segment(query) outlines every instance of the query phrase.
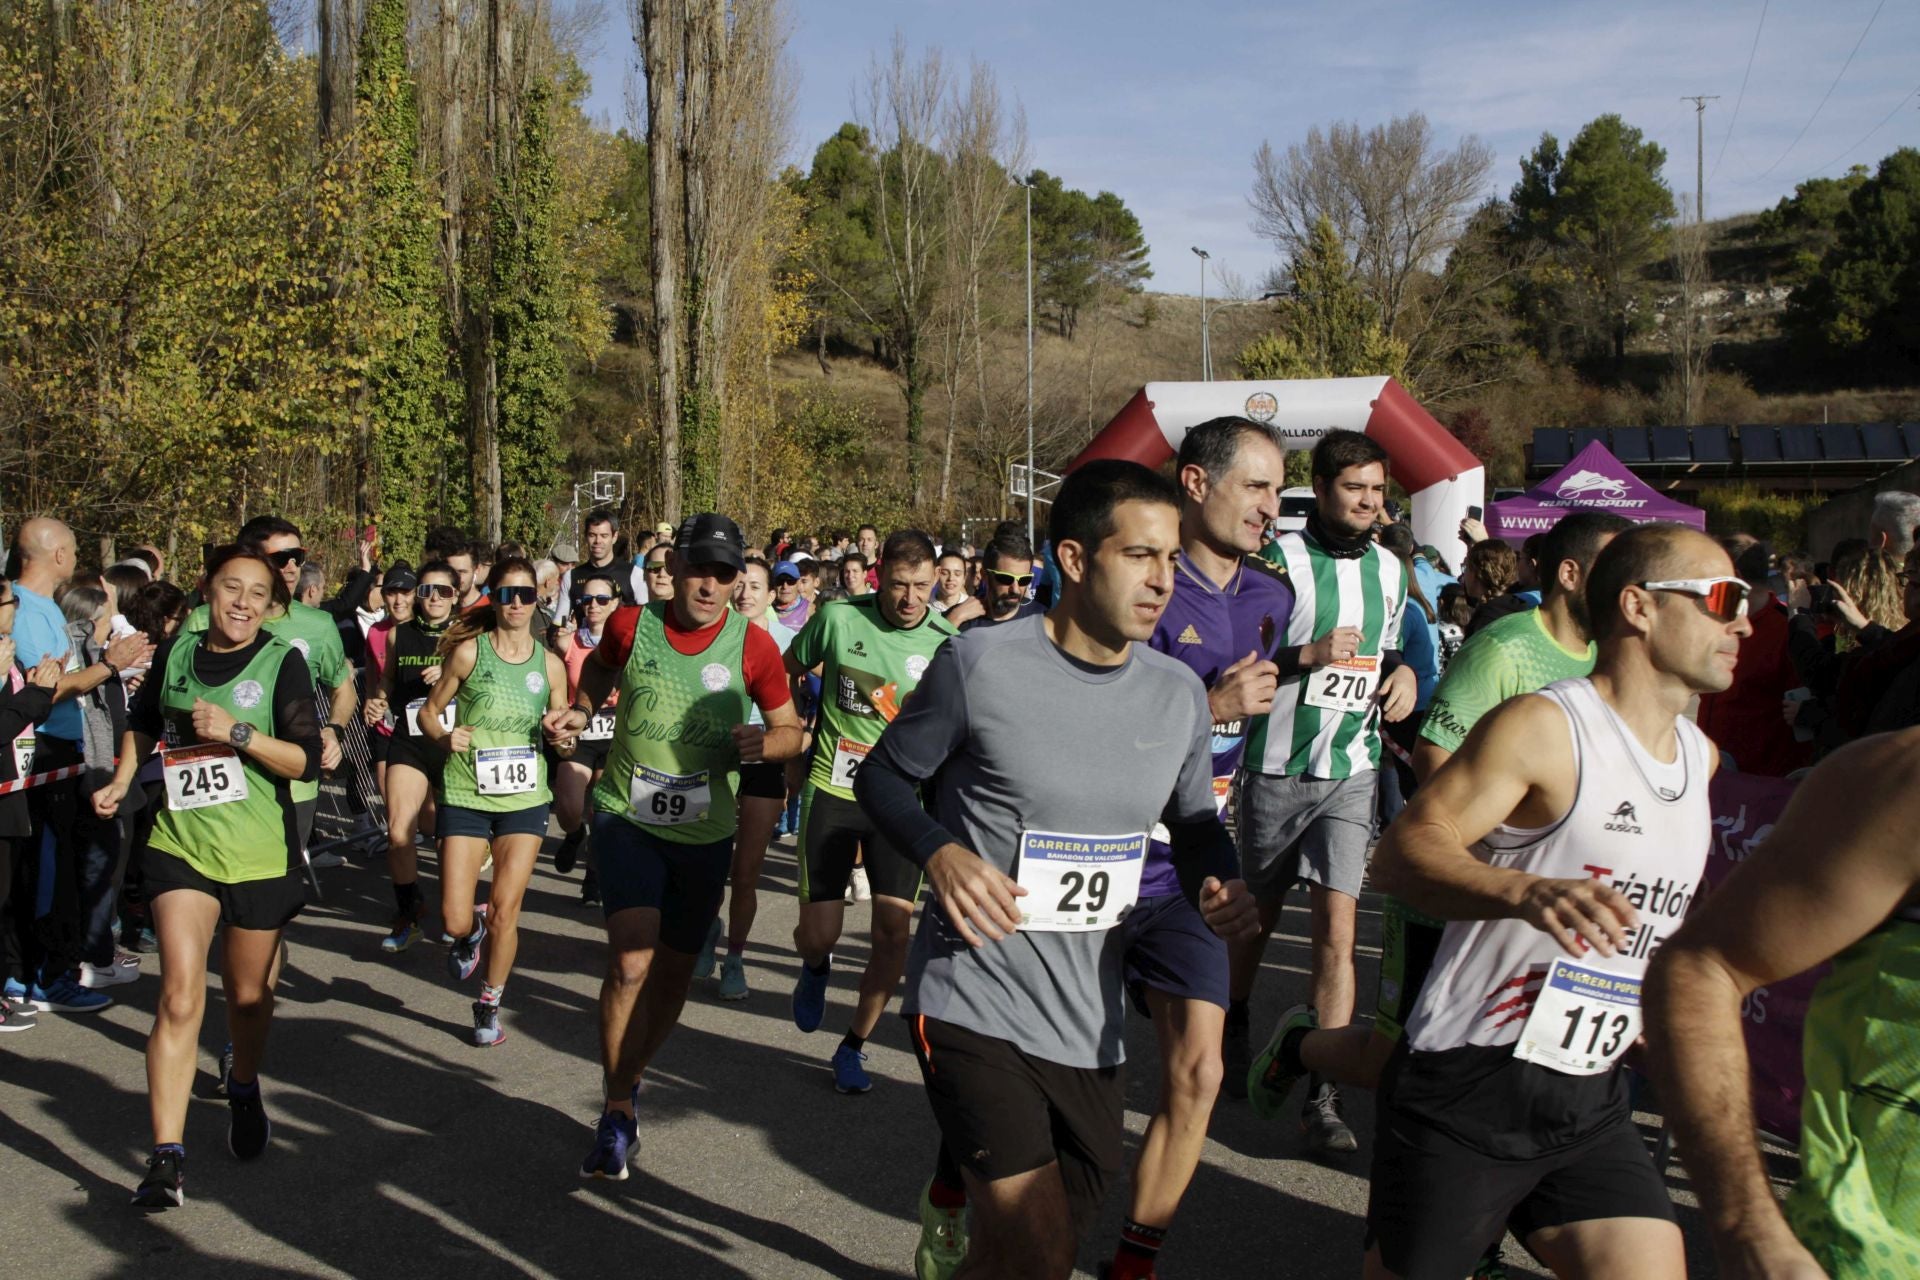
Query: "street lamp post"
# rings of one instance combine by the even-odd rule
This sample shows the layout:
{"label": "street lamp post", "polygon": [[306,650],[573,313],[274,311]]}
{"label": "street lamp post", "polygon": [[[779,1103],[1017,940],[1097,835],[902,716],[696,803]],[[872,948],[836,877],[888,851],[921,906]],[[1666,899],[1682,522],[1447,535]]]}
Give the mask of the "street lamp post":
{"label": "street lamp post", "polygon": [[1210,257],[1208,252],[1198,247],[1191,247],[1191,251],[1200,258],[1200,304],[1202,348],[1201,352],[1202,374],[1202,381],[1212,381],[1212,375],[1210,358],[1206,292],[1207,263]]}
{"label": "street lamp post", "polygon": [[1026,405],[1027,423],[1026,456],[1027,481],[1026,486],[1026,510],[1028,542],[1032,544],[1035,537],[1034,411],[1033,388],[1034,354],[1034,327],[1031,180],[1013,179],[1025,191],[1026,243]]}
{"label": "street lamp post", "polygon": [[1212,372],[1210,362],[1210,324],[1211,316],[1221,310],[1239,306],[1255,305],[1283,296],[1278,292],[1271,291],[1262,294],[1258,299],[1246,299],[1226,301],[1215,305],[1210,313],[1203,309],[1202,321],[1203,325],[1203,350],[1206,354],[1205,381],[1212,381]]}

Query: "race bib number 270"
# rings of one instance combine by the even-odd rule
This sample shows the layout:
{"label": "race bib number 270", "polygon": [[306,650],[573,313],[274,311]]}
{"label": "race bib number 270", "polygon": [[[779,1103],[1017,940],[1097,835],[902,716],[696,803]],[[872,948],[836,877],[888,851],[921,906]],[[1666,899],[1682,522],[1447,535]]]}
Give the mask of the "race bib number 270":
{"label": "race bib number 270", "polygon": [[1308,682],[1304,700],[1307,706],[1343,714],[1362,714],[1370,710],[1380,677],[1380,660],[1377,655],[1335,661],[1308,673],[1304,678]]}

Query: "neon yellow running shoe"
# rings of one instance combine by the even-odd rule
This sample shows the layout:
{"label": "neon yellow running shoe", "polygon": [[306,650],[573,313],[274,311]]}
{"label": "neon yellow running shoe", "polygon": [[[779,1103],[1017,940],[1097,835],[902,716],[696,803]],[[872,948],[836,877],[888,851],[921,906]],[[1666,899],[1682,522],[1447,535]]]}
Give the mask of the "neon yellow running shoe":
{"label": "neon yellow running shoe", "polygon": [[914,1256],[914,1273],[917,1280],[950,1280],[965,1259],[968,1247],[964,1208],[944,1208],[934,1205],[930,1198],[931,1178],[923,1188],[920,1204],[921,1235]]}

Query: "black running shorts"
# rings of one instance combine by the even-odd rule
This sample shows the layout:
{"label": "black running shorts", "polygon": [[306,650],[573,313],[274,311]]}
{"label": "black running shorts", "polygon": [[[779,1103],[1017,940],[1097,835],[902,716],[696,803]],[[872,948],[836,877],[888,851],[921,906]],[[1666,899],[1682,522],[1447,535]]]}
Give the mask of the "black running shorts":
{"label": "black running shorts", "polygon": [[879,834],[858,804],[809,785],[804,791],[799,841],[800,867],[799,897],[802,903],[838,901],[843,895],[855,864],[856,853],[861,853],[873,894],[912,903],[917,899],[922,881],[922,870]]}
{"label": "black running shorts", "polygon": [[1110,1180],[1121,1171],[1124,1157],[1122,1068],[1076,1068],[1031,1056],[1012,1043],[917,1014],[908,1019],[927,1094],[948,1152],[968,1175],[990,1181],[1025,1173],[1058,1161],[1077,1238],[1095,1221]]}

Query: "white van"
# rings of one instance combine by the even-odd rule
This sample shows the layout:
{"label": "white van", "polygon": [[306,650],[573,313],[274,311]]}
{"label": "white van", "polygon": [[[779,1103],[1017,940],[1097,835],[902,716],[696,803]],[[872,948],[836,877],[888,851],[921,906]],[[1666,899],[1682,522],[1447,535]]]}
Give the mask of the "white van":
{"label": "white van", "polygon": [[1294,487],[1284,489],[1280,497],[1279,517],[1274,523],[1275,532],[1297,531],[1305,528],[1307,517],[1314,511],[1316,501],[1312,487]]}

